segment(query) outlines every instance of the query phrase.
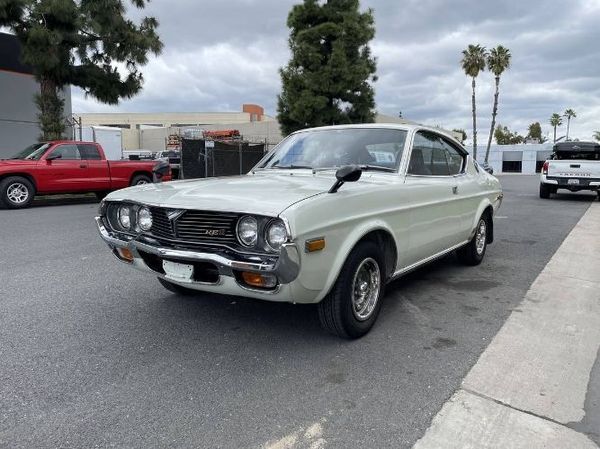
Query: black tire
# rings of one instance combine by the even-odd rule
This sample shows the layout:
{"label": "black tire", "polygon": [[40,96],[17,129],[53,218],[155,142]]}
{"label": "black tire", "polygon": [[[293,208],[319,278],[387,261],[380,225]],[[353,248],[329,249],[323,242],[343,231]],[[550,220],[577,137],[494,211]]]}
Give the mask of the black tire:
{"label": "black tire", "polygon": [[[14,176],[3,179],[0,183],[0,203],[8,208],[15,209],[24,208],[29,206],[33,200],[35,195],[35,188],[29,180],[20,176]],[[18,197],[15,190],[18,189],[21,193]]]}
{"label": "black tire", "polygon": [[152,183],[152,179],[149,176],[141,174],[133,177],[130,185],[132,186],[141,185],[145,184]]}
{"label": "black tire", "polygon": [[[473,266],[479,265],[484,258],[487,247],[487,242],[488,230],[490,227],[490,218],[488,214],[484,214],[479,220],[477,226],[476,231],[470,242],[456,251],[457,256],[460,262],[466,265]],[[483,235],[482,232],[482,225],[483,227]]]}
{"label": "black tire", "polygon": [[95,192],[95,194],[96,198],[100,201],[104,199],[108,193],[109,192],[103,191],[101,192]]}
{"label": "black tire", "polygon": [[[329,332],[340,337],[352,339],[364,336],[373,326],[379,313],[383,300],[385,288],[385,273],[384,258],[380,249],[374,242],[364,241],[357,244],[346,260],[333,287],[326,297],[318,305],[318,313],[322,327]],[[379,275],[377,296],[367,304],[363,317],[359,317],[360,311],[355,310],[353,302],[353,295],[354,285],[360,269],[361,277],[376,265]],[[376,275],[376,270],[371,270],[372,275]]]}
{"label": "black tire", "polygon": [[550,198],[551,191],[551,187],[545,184],[541,183],[540,184],[539,193],[539,197],[543,199],[546,199]]}

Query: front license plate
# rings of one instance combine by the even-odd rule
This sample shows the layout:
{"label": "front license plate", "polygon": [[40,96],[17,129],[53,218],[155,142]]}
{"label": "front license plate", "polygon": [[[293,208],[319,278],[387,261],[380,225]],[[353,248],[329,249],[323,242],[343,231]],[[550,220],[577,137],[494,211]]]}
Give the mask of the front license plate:
{"label": "front license plate", "polygon": [[579,179],[568,179],[567,183],[570,185],[578,185],[579,183]]}
{"label": "front license plate", "polygon": [[194,268],[193,265],[184,264],[163,260],[162,265],[165,272],[166,276],[177,280],[190,281],[192,277]]}

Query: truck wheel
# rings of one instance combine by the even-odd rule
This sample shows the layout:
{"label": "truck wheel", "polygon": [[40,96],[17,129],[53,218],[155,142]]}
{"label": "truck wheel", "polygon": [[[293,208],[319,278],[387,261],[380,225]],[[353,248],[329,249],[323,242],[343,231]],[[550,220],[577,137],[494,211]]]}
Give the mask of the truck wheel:
{"label": "truck wheel", "polygon": [[31,203],[35,195],[35,189],[32,183],[28,179],[18,176],[6,178],[0,182],[0,202],[7,207],[15,209],[28,207]]}
{"label": "truck wheel", "polygon": [[375,322],[379,313],[384,295],[385,269],[383,261],[384,259],[378,246],[374,242],[362,241],[354,248],[343,265],[337,280],[330,292],[318,305],[318,313],[322,327],[329,332],[343,338],[358,338],[368,333]]}
{"label": "truck wheel", "polygon": [[152,180],[149,176],[145,175],[137,175],[133,177],[133,178],[130,185],[133,186],[147,184],[152,182]]}
{"label": "truck wheel", "polygon": [[539,194],[540,198],[545,199],[546,199],[550,198],[551,188],[551,187],[545,184],[541,183],[540,182]]}
{"label": "truck wheel", "polygon": [[479,265],[483,259],[487,248],[488,222],[489,219],[487,215],[483,215],[479,221],[474,235],[470,242],[456,251],[457,256],[460,262],[466,265],[473,266]]}
{"label": "truck wheel", "polygon": [[197,293],[194,290],[183,287],[173,283],[161,278],[157,278],[160,284],[166,289],[174,293],[187,296],[194,295]]}

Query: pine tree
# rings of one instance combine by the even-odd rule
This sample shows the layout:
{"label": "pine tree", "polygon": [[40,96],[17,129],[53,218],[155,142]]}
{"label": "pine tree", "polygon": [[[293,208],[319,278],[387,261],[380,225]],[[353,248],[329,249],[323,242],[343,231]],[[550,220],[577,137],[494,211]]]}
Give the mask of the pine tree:
{"label": "pine tree", "polygon": [[289,14],[287,24],[290,29],[289,45],[292,55],[288,65],[280,70],[282,82],[282,91],[278,98],[278,119],[285,134],[307,127],[337,124],[374,122],[375,116],[374,90],[371,83],[376,81],[376,62],[368,45],[375,33],[373,13],[370,9],[365,12],[359,12],[359,0],[329,0],[324,3],[316,0],[306,0],[301,4],[295,5]]}
{"label": "pine tree", "polygon": [[[10,28],[16,35],[22,46],[21,62],[31,66],[40,85],[40,91],[35,100],[38,107],[43,140],[59,139],[64,132],[64,100],[58,95],[63,87],[73,85],[82,88],[86,93],[107,104],[117,104],[121,98],[130,98],[141,90],[143,79],[139,67],[147,63],[149,51],[155,54],[161,53],[162,44],[156,32],[158,21],[152,17],[146,17],[137,25],[125,17],[125,5],[123,0],[0,0],[0,25]],[[141,9],[145,7],[147,0],[130,0],[134,6]]]}

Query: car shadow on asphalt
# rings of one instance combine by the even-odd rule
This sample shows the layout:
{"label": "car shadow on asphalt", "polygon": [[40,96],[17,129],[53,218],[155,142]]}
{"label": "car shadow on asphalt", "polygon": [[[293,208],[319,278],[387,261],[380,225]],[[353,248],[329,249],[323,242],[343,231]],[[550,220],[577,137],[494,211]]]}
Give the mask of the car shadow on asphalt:
{"label": "car shadow on asphalt", "polygon": [[66,205],[93,204],[99,202],[99,201],[94,194],[85,194],[83,195],[73,195],[39,196],[35,197],[30,207],[44,207]]}

